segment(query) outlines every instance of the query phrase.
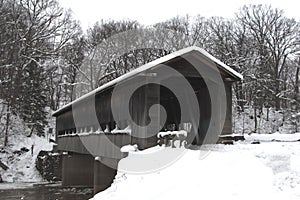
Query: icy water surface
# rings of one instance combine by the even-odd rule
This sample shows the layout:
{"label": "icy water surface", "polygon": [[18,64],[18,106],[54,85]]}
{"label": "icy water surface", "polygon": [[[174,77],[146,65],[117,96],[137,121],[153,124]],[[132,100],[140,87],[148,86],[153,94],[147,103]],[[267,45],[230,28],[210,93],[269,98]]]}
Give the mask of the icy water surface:
{"label": "icy water surface", "polygon": [[41,184],[37,185],[33,184],[9,184],[3,183],[5,184],[0,184],[0,199],[3,200],[86,200],[92,197],[92,188],[63,188],[58,184]]}

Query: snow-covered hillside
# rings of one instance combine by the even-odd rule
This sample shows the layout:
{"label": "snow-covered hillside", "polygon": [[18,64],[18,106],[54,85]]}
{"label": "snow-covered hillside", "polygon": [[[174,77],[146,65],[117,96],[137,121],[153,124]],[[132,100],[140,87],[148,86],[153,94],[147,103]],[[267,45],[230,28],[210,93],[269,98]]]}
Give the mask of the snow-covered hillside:
{"label": "snow-covered hillside", "polygon": [[[0,117],[0,131],[2,131],[0,135],[0,160],[10,168],[6,171],[0,168],[0,174],[4,182],[16,183],[20,183],[39,182],[44,181],[37,170],[35,166],[36,158],[38,154],[41,150],[52,150],[53,143],[49,143],[49,138],[54,136],[47,133],[44,133],[47,137],[38,137],[35,133],[28,137],[26,136],[30,135],[30,130],[26,124],[19,116],[15,114],[11,114],[10,119],[10,125],[8,131],[8,142],[7,146],[3,147],[4,141],[4,129],[6,121],[4,116]],[[51,110],[47,109],[48,113],[48,117],[49,127],[55,127],[53,118],[51,116]],[[0,104],[0,110],[5,110],[2,104]],[[33,156],[31,153],[31,148],[33,144]]]}
{"label": "snow-covered hillside", "polygon": [[[32,137],[27,137],[21,134],[16,135],[10,135],[10,141],[11,141],[9,146],[2,149],[0,153],[0,157],[1,161],[7,165],[10,168],[6,171],[0,168],[0,173],[4,182],[39,182],[44,181],[40,175],[35,166],[36,157],[41,150],[52,150],[52,143],[49,143],[47,139],[43,137],[39,137],[35,135],[30,136]],[[31,149],[32,145],[34,146],[33,151],[33,156],[31,153]],[[20,149],[24,148],[28,149],[27,152]]]}
{"label": "snow-covered hillside", "polygon": [[[243,142],[238,142],[233,145],[210,145],[204,146],[204,151],[209,152],[208,156],[199,160],[200,150],[188,150],[184,156],[174,164],[162,171],[150,174],[140,175],[136,175],[120,172],[118,172],[117,177],[111,187],[104,191],[95,195],[94,200],[139,199],[153,199],[157,200],[172,199],[274,199],[300,199],[300,142],[261,142],[261,144],[250,144],[254,140],[266,139],[268,135],[253,135]],[[270,140],[283,138],[289,138],[294,141],[300,139],[300,133],[291,135],[281,136],[270,138]],[[129,159],[134,154],[130,153],[128,158],[124,159]]]}
{"label": "snow-covered hillside", "polygon": [[[300,113],[292,112],[287,110],[283,110],[277,111],[273,108],[264,108],[261,112],[257,111],[257,128],[256,133],[261,134],[271,134],[276,132],[285,133],[294,133],[299,131],[300,127]],[[246,107],[244,112],[239,113],[234,107],[233,116],[233,132],[237,134],[249,134],[254,132],[255,128],[254,112],[252,107]]]}

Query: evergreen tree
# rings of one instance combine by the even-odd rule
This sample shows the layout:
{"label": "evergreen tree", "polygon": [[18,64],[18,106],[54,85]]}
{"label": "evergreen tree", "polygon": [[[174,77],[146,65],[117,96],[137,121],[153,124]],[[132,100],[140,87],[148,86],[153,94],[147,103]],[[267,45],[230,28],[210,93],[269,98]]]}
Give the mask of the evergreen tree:
{"label": "evergreen tree", "polygon": [[30,137],[32,133],[36,133],[38,135],[44,135],[44,128],[47,123],[47,112],[44,110],[47,105],[47,101],[46,92],[44,88],[45,86],[45,73],[43,67],[39,66],[36,62],[32,61],[29,65],[27,65],[22,77],[22,91],[27,91],[22,93],[22,96],[19,103],[20,107],[20,115],[24,121],[31,128]]}

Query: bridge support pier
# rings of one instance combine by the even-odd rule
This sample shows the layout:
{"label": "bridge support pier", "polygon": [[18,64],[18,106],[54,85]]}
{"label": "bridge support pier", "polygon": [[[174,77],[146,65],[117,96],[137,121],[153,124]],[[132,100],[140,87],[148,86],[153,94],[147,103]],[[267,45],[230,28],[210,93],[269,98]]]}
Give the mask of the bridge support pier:
{"label": "bridge support pier", "polygon": [[62,166],[62,186],[84,186],[93,187],[94,175],[94,168],[93,166],[94,160],[93,156],[85,154],[69,153],[71,152],[67,153],[64,153],[62,157],[63,157]]}
{"label": "bridge support pier", "polygon": [[95,194],[106,189],[111,186],[115,177],[117,173],[117,167],[119,160],[119,159],[108,158],[102,157],[96,157],[94,163],[94,194]]}
{"label": "bridge support pier", "polygon": [[116,159],[103,157],[98,157],[94,158],[92,155],[69,152],[70,153],[63,153],[62,159],[62,186],[69,187],[77,187],[75,186],[93,187],[94,193],[95,194],[108,188],[112,184],[114,179],[117,172],[117,166],[120,159]]}

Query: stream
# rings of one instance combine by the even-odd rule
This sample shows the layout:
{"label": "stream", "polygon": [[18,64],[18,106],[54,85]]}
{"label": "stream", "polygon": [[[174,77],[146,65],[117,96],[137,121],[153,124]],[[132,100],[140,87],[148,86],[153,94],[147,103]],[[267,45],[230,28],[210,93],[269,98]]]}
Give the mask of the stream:
{"label": "stream", "polygon": [[87,200],[93,196],[92,188],[66,188],[62,187],[60,183],[51,184],[45,183],[46,184],[23,183],[0,183],[0,199],[3,200]]}

